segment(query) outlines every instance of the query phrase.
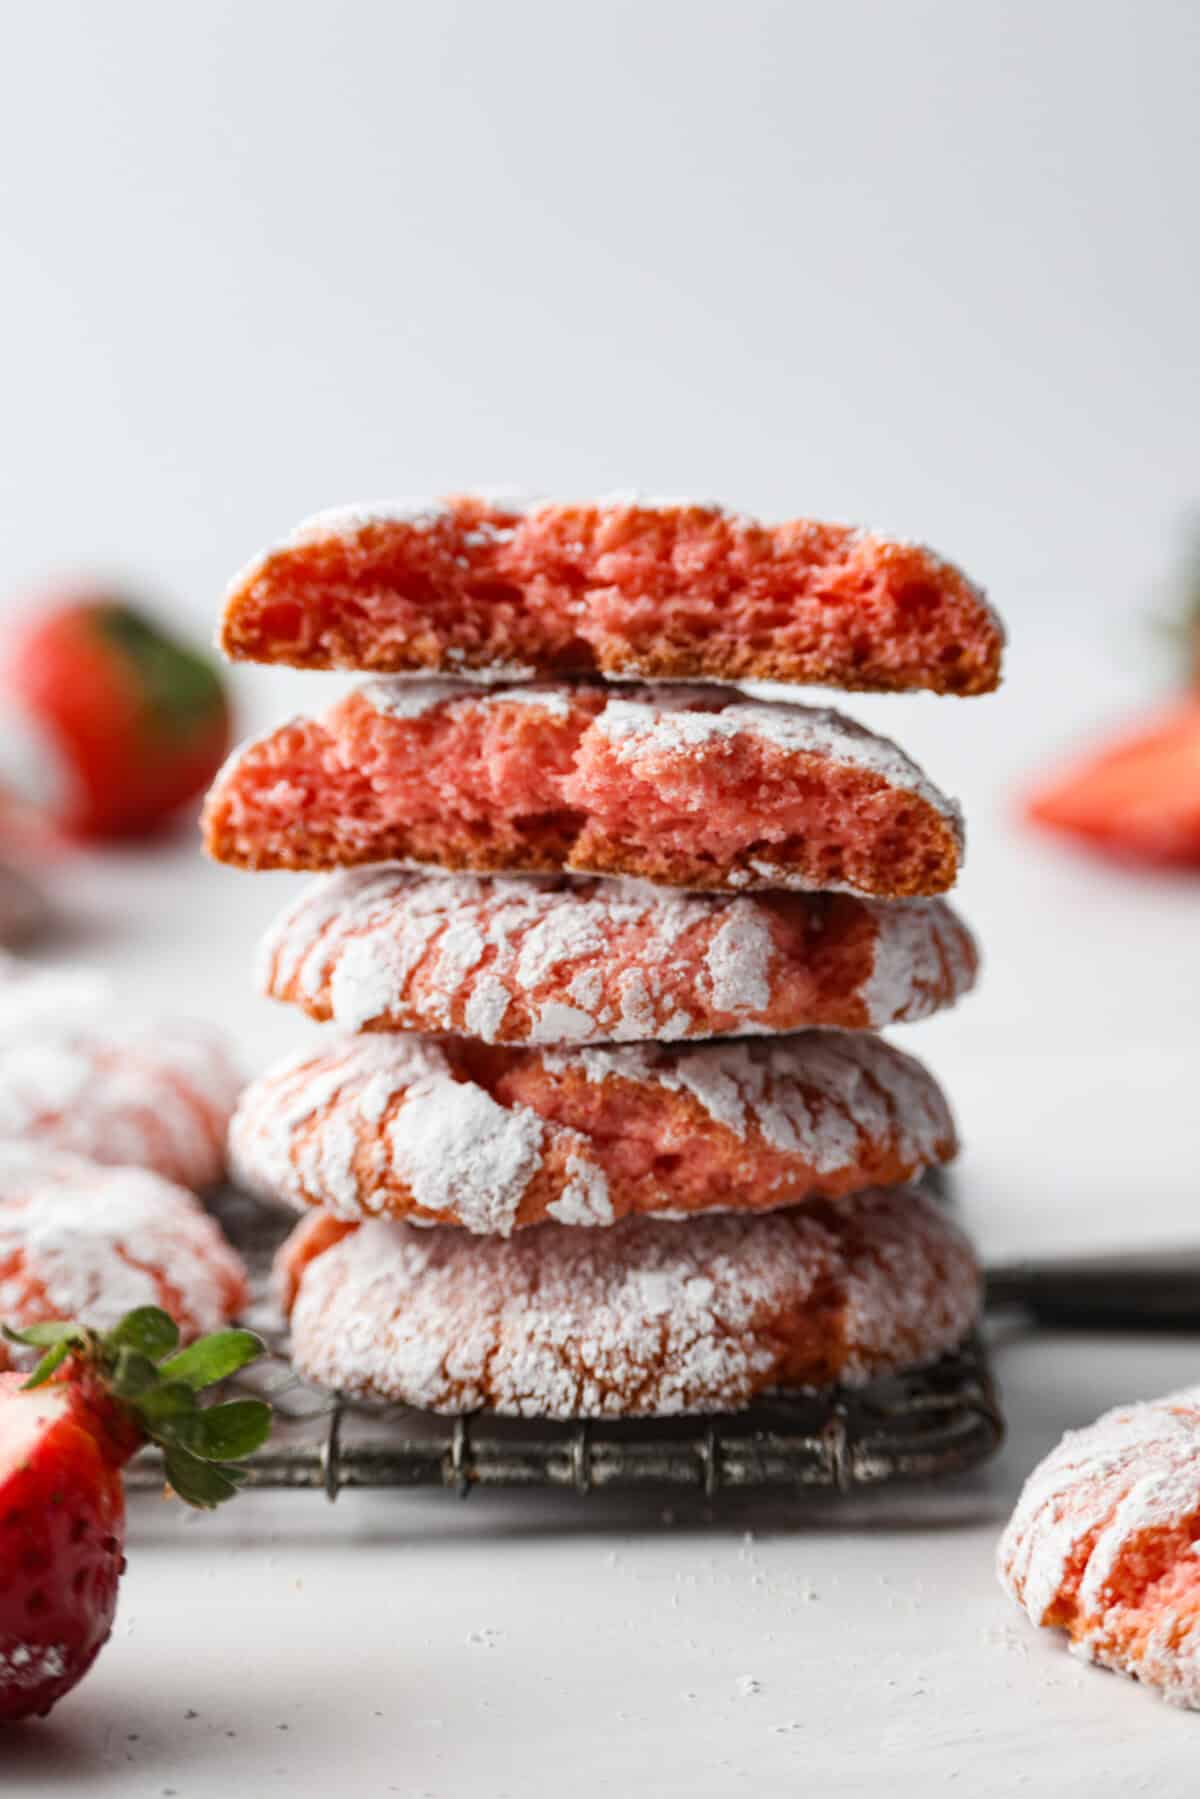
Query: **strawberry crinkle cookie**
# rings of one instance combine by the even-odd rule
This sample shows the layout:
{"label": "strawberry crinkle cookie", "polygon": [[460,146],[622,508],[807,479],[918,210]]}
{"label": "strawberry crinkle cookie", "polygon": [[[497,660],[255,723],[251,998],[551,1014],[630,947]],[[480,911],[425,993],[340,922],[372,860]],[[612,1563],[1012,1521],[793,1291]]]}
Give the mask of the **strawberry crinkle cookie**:
{"label": "strawberry crinkle cookie", "polygon": [[1149,1402],[1116,1408],[1085,1429],[1069,1433],[1029,1477],[998,1550],[1000,1582],[1036,1624],[1065,1630],[1074,1654],[1158,1688],[1170,1703],[1200,1710],[1200,1475],[1200,1386]]}
{"label": "strawberry crinkle cookie", "polygon": [[160,1306],[174,1318],[185,1338],[201,1335],[228,1322],[240,1312],[250,1296],[245,1268],[218,1228],[191,1193],[145,1169],[99,1165],[79,1157],[24,1144],[0,1143],[0,1319],[21,1327],[69,1316],[100,1330],[113,1327],[129,1310],[146,1305]]}
{"label": "strawberry crinkle cookie", "polygon": [[960,571],[928,549],[838,525],[799,519],[770,527],[710,504],[620,496],[587,504],[539,503],[523,506],[467,495],[342,509],[313,517],[237,576],[227,597],[221,644],[231,657],[310,668],[477,673],[485,679],[537,673],[732,680],[762,679],[855,689],[972,695],[993,690],[999,682],[1004,632],[984,596]]}
{"label": "strawberry crinkle cookie", "polygon": [[489,1407],[499,1413],[547,1418],[626,1417],[737,1410],[771,1389],[851,1385],[937,1357],[961,1341],[977,1315],[980,1283],[972,1253],[961,1233],[923,1193],[904,1189],[863,1193],[839,1206],[818,1205],[762,1217],[712,1216],[683,1224],[638,1218],[597,1233],[540,1227],[512,1239],[469,1240],[459,1231],[378,1220],[346,1231],[318,1215],[302,1224],[280,1253],[279,1274],[292,1305],[292,1356],[301,1373],[321,1386],[443,1413]]}
{"label": "strawberry crinkle cookie", "polygon": [[568,1225],[607,1225],[632,1212],[672,1217],[714,1211],[762,1211],[900,1182],[956,1153],[955,1128],[942,1092],[923,1065],[872,1035],[817,1031],[790,1037],[676,1047],[657,1045],[547,1050],[493,1048],[463,1039],[368,1035],[294,1057],[247,1087],[230,1128],[230,1158],[237,1179],[265,1196],[355,1220],[380,1214],[461,1225],[472,1233],[501,1235],[549,1219]]}
{"label": "strawberry crinkle cookie", "polygon": [[258,965],[263,991],[347,1030],[450,1031],[494,1043],[671,1041],[727,1035],[788,1032],[815,1026],[876,1029],[929,1016],[971,989],[977,969],[977,951],[968,930],[943,901],[875,902],[844,895],[717,895],[667,891],[623,881],[423,875],[388,865],[336,874],[315,882],[276,923],[262,946]]}
{"label": "strawberry crinkle cookie", "polygon": [[965,848],[961,813],[897,746],[831,711],[737,698],[718,688],[550,684],[481,690],[456,682],[407,683],[370,681],[337,703],[320,719],[298,719],[235,752],[210,794],[205,813],[206,846],[215,858],[242,867],[327,868],[394,860],[481,871],[555,871],[636,876],[668,885],[714,890],[771,888],[846,891],[883,898],[933,896],[953,886]]}
{"label": "strawberry crinkle cookie", "polygon": [[127,1027],[81,1018],[56,1020],[52,1013],[35,1018],[28,1028],[0,1031],[0,1138],[30,1140],[104,1163],[142,1166],[194,1190],[215,1184],[224,1173],[224,1139],[241,1083],[221,1039],[199,1027],[168,1023]]}

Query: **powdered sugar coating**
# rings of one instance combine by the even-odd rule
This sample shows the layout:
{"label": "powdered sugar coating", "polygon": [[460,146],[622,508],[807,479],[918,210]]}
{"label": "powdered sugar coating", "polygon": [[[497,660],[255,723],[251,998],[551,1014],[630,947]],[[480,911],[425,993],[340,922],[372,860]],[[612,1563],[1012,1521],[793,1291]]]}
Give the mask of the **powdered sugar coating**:
{"label": "powdered sugar coating", "polygon": [[952,823],[962,843],[963,821],[960,805],[942,793],[895,743],[871,732],[832,709],[744,699],[722,703],[718,709],[700,708],[694,695],[707,691],[657,685],[612,696],[592,727],[615,744],[621,761],[658,763],[677,757],[703,757],[714,745],[739,737],[753,737],[781,751],[862,769],[895,788],[912,792]]}
{"label": "powdered sugar coating", "polygon": [[558,682],[482,690],[454,682],[421,684],[378,679],[344,697],[319,720],[297,720],[243,747],[214,783],[204,816],[209,853],[236,865],[324,868],[394,861],[487,871],[557,871],[641,877],[666,885],[704,890],[844,891],[888,899],[939,894],[954,884],[964,851],[961,813],[895,745],[826,710],[750,701],[706,685],[613,688]]}
{"label": "powdered sugar coating", "polygon": [[777,1213],[765,1218],[711,1218],[680,1224],[634,1218],[605,1231],[562,1230],[549,1225],[507,1241],[472,1242],[447,1229],[416,1231],[403,1223],[367,1223],[306,1263],[316,1245],[303,1229],[282,1259],[300,1285],[292,1316],[294,1360],[305,1377],[337,1390],[397,1400],[428,1410],[457,1412],[487,1406],[502,1414],[554,1418],[680,1414],[739,1409],[770,1388],[860,1383],[879,1373],[936,1356],[962,1338],[978,1310],[978,1280],[970,1249],[955,1227],[919,1192],[864,1193],[841,1207]]}
{"label": "powdered sugar coating", "polygon": [[238,1314],[249,1294],[242,1262],[189,1191],[140,1168],[106,1166],[26,1144],[0,1144],[0,1317],[20,1326],[60,1317],[77,1318],[99,1329],[111,1328],[129,1311],[144,1304],[164,1307],[189,1338],[213,1330]]}
{"label": "powdered sugar coating", "polygon": [[26,1138],[105,1163],[141,1166],[196,1190],[213,1185],[224,1172],[224,1138],[241,1083],[222,1039],[202,1027],[170,1023],[127,1026],[92,1023],[30,1023],[20,1031],[0,1032],[0,1137]]}
{"label": "powdered sugar coating", "polygon": [[475,1233],[504,1235],[549,1217],[572,1224],[608,1223],[625,1215],[773,1209],[818,1197],[842,1198],[867,1186],[901,1181],[956,1152],[953,1122],[938,1085],[918,1062],[869,1034],[814,1031],[786,1038],[670,1048],[661,1044],[556,1050],[491,1049],[465,1040],[379,1035],[352,1038],[324,1050],[305,1050],[248,1087],[230,1127],[230,1152],[235,1175],[246,1187],[301,1208],[315,1205],[347,1221],[379,1214],[458,1224]]}
{"label": "powdered sugar coating", "polygon": [[1158,1687],[1170,1703],[1200,1710],[1200,1564],[1195,1553],[1200,1534],[1200,1386],[1149,1402],[1114,1409],[1083,1430],[1068,1433],[1028,1479],[998,1550],[999,1580],[1037,1624],[1065,1628],[1075,1654]]}
{"label": "powdered sugar coating", "polygon": [[926,1016],[970,990],[977,960],[969,933],[943,901],[881,902],[823,896],[731,896],[674,892],[638,882],[425,875],[386,865],[339,873],[314,882],[277,921],[260,949],[258,972],[262,990],[349,1030],[394,1029],[461,1032],[491,1042],[620,1042],[790,1031],[816,1025],[873,1029]]}

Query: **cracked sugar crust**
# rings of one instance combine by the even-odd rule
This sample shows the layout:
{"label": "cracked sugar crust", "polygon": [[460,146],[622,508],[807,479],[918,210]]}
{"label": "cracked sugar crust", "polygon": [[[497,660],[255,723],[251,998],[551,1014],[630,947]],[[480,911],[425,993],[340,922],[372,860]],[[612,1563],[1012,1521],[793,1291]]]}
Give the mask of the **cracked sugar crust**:
{"label": "cracked sugar crust", "polygon": [[97,1018],[57,1020],[49,1013],[8,1032],[0,1028],[0,1137],[29,1140],[109,1164],[140,1166],[197,1191],[215,1184],[223,1176],[225,1136],[241,1083],[222,1039],[202,1027],[168,1022],[123,1026]]}
{"label": "cracked sugar crust", "polygon": [[501,1235],[545,1221],[600,1227],[631,1213],[673,1216],[726,1211],[763,1211],[903,1181],[957,1153],[953,1121],[941,1090],[923,1065],[870,1034],[814,1031],[787,1037],[683,1046],[541,1049],[493,1048],[471,1040],[376,1034],[300,1053],[247,1087],[232,1123],[229,1154],[236,1179],[265,1197],[355,1220],[380,1215],[456,1224],[481,1235]]}
{"label": "cracked sugar crust", "polygon": [[219,1229],[189,1191],[141,1168],[108,1166],[26,1143],[0,1143],[0,1318],[21,1327],[56,1318],[77,1318],[98,1329],[112,1328],[129,1310],[146,1305],[160,1306],[172,1316],[188,1339],[215,1329],[237,1316],[248,1300],[246,1269]]}
{"label": "cracked sugar crust", "polygon": [[759,1217],[713,1217],[681,1223],[633,1218],[599,1233],[540,1227],[512,1239],[472,1242],[452,1230],[376,1220],[342,1235],[321,1215],[301,1225],[279,1256],[282,1283],[292,1294],[292,1357],[303,1376],[329,1388],[447,1413],[486,1407],[511,1415],[554,1418],[642,1416],[737,1410],[770,1389],[852,1384],[935,1357],[960,1342],[978,1314],[979,1286],[975,1260],[963,1235],[925,1195],[904,1189],[863,1193],[839,1207],[823,1205]]}
{"label": "cracked sugar crust", "polygon": [[241,748],[218,777],[204,811],[206,844],[213,857],[238,866],[322,869],[394,861],[484,872],[571,872],[628,876],[694,889],[846,891],[886,899],[935,895],[953,886],[965,848],[961,813],[896,745],[827,710],[736,698],[720,688],[552,684],[485,690],[454,682],[374,681],[344,697],[319,720],[299,719]]}
{"label": "cracked sugar crust", "polygon": [[1157,1688],[1170,1703],[1200,1710],[1200,1386],[1151,1401],[1114,1409],[1083,1430],[1068,1433],[1028,1479],[998,1550],[998,1578],[1036,1624],[1065,1630],[1073,1653]]}
{"label": "cracked sugar crust", "polygon": [[666,891],[637,882],[423,875],[390,865],[335,874],[315,882],[276,922],[259,952],[259,980],[265,993],[348,1030],[398,1030],[461,1033],[497,1043],[665,1041],[791,1031],[810,1027],[877,1028],[925,1017],[954,1002],[974,984],[978,952],[966,928],[943,901],[878,902],[837,895],[730,896]]}
{"label": "cracked sugar crust", "polygon": [[493,681],[524,673],[811,683],[848,689],[978,694],[999,684],[1004,629],[983,595],[959,570],[925,547],[834,524],[803,520],[768,526],[710,503],[616,495],[591,503],[515,502],[477,494],[347,507],[315,516],[244,569],[228,590],[220,641],[227,654],[240,659],[387,673],[470,674]]}

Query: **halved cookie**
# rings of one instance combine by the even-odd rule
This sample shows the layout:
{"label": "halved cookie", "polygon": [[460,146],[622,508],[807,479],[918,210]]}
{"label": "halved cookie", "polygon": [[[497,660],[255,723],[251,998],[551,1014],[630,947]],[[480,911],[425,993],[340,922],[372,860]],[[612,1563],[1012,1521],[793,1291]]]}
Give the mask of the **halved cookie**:
{"label": "halved cookie", "polygon": [[998,1550],[1000,1581],[1036,1624],[1064,1629],[1075,1654],[1156,1687],[1173,1704],[1200,1710],[1200,1483],[1200,1388],[1191,1388],[1150,1402],[1116,1408],[1082,1430],[1069,1432],[1029,1477]]}
{"label": "halved cookie", "polygon": [[712,505],[621,497],[584,504],[507,505],[471,495],[352,508],[313,517],[236,577],[227,599],[220,642],[231,657],[303,667],[459,674],[475,670],[486,680],[536,673],[795,682],[853,689],[974,694],[993,690],[999,681],[1004,632],[984,596],[959,570],[925,547],[803,518],[771,527]]}
{"label": "halved cookie", "polygon": [[231,759],[209,795],[205,818],[207,848],[219,860],[246,867],[331,868],[393,859],[484,871],[549,871],[631,875],[673,885],[713,890],[783,888],[848,891],[885,898],[933,895],[954,885],[963,851],[962,814],[896,746],[832,712],[732,698],[719,688],[605,688],[586,683],[480,690],[457,683],[414,683],[372,682],[341,700],[320,720],[298,720],[247,745]]}

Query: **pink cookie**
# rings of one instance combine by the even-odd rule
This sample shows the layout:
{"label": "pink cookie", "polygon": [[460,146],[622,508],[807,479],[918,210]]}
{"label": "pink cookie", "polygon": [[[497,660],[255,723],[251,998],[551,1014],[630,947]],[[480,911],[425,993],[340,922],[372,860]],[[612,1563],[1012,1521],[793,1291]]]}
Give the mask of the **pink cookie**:
{"label": "pink cookie", "polygon": [[510,1240],[470,1241],[454,1230],[376,1221],[338,1237],[321,1217],[302,1225],[281,1255],[283,1283],[294,1293],[292,1356],[301,1374],[323,1386],[445,1413],[490,1407],[500,1413],[551,1418],[637,1416],[737,1410],[770,1389],[852,1384],[936,1357],[962,1339],[978,1312],[978,1275],[970,1247],[937,1206],[916,1191],[865,1192],[837,1207],[822,1206],[753,1218],[713,1217],[681,1224],[634,1218],[601,1233],[541,1227]]}
{"label": "pink cookie", "polygon": [[128,1028],[100,1023],[56,1023],[43,1017],[23,1030],[0,1033],[0,1137],[33,1141],[106,1163],[141,1166],[196,1190],[215,1184],[224,1172],[224,1138],[241,1083],[222,1042],[209,1032],[185,1025],[149,1025]]}
{"label": "pink cookie", "polygon": [[101,1166],[74,1156],[18,1144],[0,1143],[0,1320],[23,1327],[49,1319],[76,1318],[101,1330],[113,1327],[129,1310],[146,1305],[160,1306],[174,1318],[185,1338],[201,1335],[223,1325],[240,1312],[249,1297],[245,1268],[216,1225],[189,1192],[141,1168]]}
{"label": "pink cookie", "polygon": [[802,518],[772,527],[708,504],[618,496],[592,503],[523,505],[465,495],[345,509],[316,516],[246,569],[230,588],[221,641],[230,656],[309,667],[462,673],[634,674],[673,679],[766,679],[854,688],[969,694],[991,691],[998,683],[1004,634],[982,593],[951,565],[925,547]]}
{"label": "pink cookie", "polygon": [[961,813],[896,746],[832,712],[730,697],[726,689],[555,685],[481,690],[455,683],[378,681],[354,691],[319,720],[297,720],[236,752],[210,793],[205,815],[206,843],[215,858],[243,867],[327,868],[396,859],[471,870],[623,874],[693,888],[839,890],[886,898],[929,896],[953,886],[964,849]]}
{"label": "pink cookie", "polygon": [[1082,1431],[1070,1432],[1029,1477],[999,1548],[998,1569],[1002,1584],[1037,1624],[1065,1629],[1074,1653],[1156,1687],[1174,1704],[1200,1710],[1200,1563],[1195,1552],[1200,1535],[1200,1388],[1192,1388],[1148,1403],[1116,1408]]}
{"label": "pink cookie", "polygon": [[877,1028],[925,1017],[954,1002],[974,984],[978,953],[968,930],[943,901],[875,902],[842,895],[731,896],[664,891],[633,882],[419,875],[386,865],[329,876],[311,886],[278,921],[262,947],[259,976],[265,992],[345,1029],[456,1032],[494,1043],[627,1042],[786,1032],[810,1027]]}
{"label": "pink cookie", "polygon": [[230,1128],[230,1155],[237,1179],[266,1196],[355,1220],[377,1214],[462,1225],[470,1232],[504,1234],[549,1218],[570,1225],[607,1225],[630,1213],[676,1216],[713,1211],[763,1211],[903,1181],[956,1152],[954,1125],[940,1088],[920,1063],[869,1034],[816,1031],[789,1037],[677,1047],[547,1050],[493,1048],[466,1039],[373,1035],[302,1053],[247,1087]]}

